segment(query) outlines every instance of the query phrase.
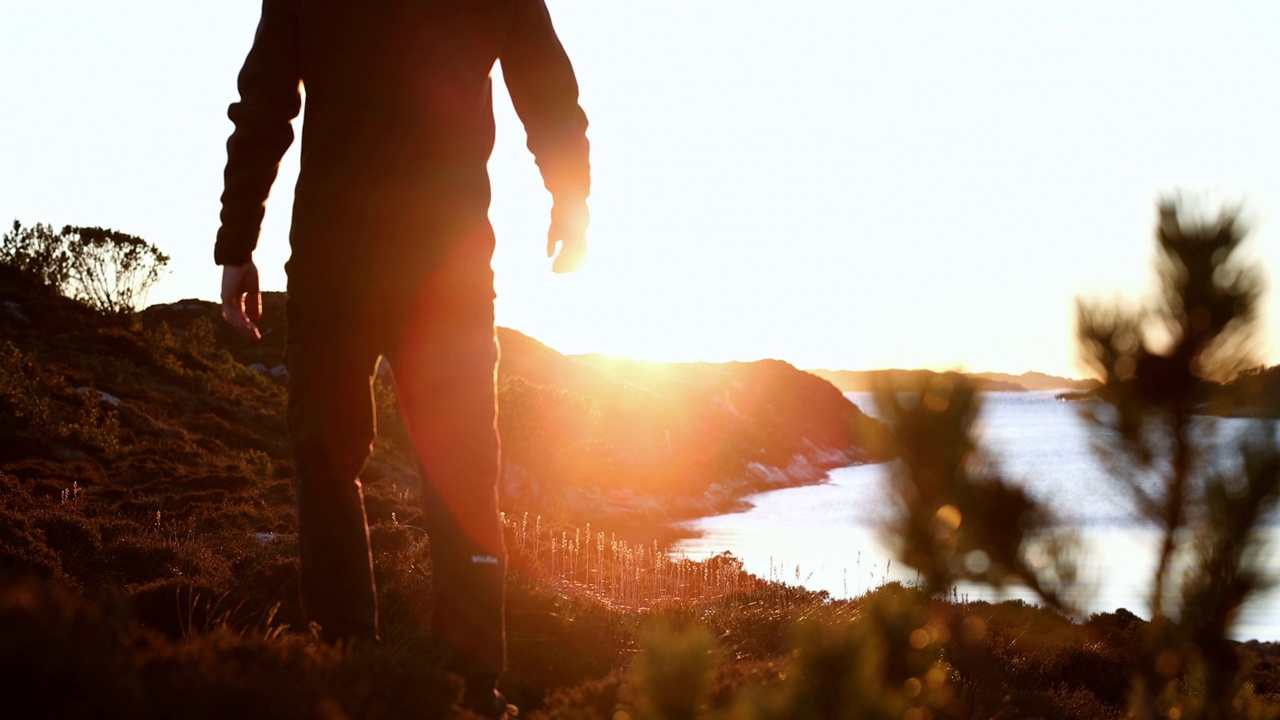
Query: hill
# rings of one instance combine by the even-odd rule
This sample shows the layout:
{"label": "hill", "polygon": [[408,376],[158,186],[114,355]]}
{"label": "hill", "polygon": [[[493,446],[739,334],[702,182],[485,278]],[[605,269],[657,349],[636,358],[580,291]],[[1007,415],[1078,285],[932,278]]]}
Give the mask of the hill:
{"label": "hill", "polygon": [[[940,374],[930,370],[907,370],[897,369],[862,371],[816,369],[809,372],[830,382],[843,392],[873,392],[885,388],[900,391],[919,387],[930,378]],[[1079,391],[1090,390],[1098,386],[1097,381],[1072,379],[1035,372],[1028,372],[1018,375],[985,372],[981,373],[959,373],[969,379],[977,390],[984,391],[1013,391],[1074,390]]]}
{"label": "hill", "polygon": [[1027,391],[1060,391],[1067,390],[1084,391],[1098,387],[1099,383],[1095,380],[1089,379],[1078,379],[1055,376],[1033,371],[1029,371],[1016,375],[986,372],[969,374],[969,378],[996,383],[1005,383],[1019,387]]}
{"label": "hill", "polygon": [[768,360],[746,363],[652,363],[617,357],[562,355],[513,330],[500,329],[500,428],[504,446],[504,493],[515,507],[548,515],[590,519],[592,515],[611,525],[655,524],[729,510],[746,494],[787,485],[819,482],[832,467],[883,458],[884,428],[843,397],[835,387],[782,361]]}

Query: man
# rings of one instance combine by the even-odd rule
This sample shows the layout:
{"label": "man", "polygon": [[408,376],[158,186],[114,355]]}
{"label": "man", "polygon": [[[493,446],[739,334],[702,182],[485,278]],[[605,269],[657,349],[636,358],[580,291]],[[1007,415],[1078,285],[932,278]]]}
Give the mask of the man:
{"label": "man", "polygon": [[242,333],[255,338],[260,311],[257,272],[252,260],[267,197],[306,93],[301,162],[292,219],[288,285],[289,426],[295,455],[303,607],[324,638],[346,642],[377,639],[377,608],[359,474],[371,451],[374,434],[371,376],[381,355],[394,370],[400,407],[421,465],[435,589],[434,631],[449,669],[466,677],[472,706],[496,706],[494,685],[504,663],[503,591],[506,560],[497,505],[498,451],[495,417],[492,250],[495,238],[486,216],[491,194],[486,166],[493,144],[491,69],[497,60],[553,203],[547,249],[557,273],[574,270],[585,256],[589,171],[585,116],[578,104],[576,79],[541,0],[265,0],[256,36],[239,77],[240,100],[229,108],[232,123],[215,259],[223,268],[223,316]]}

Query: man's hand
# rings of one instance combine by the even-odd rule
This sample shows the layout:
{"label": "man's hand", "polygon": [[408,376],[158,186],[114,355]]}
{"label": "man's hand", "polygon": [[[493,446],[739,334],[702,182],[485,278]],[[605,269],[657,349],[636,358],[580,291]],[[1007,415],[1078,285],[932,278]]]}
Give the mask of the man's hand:
{"label": "man's hand", "polygon": [[242,334],[254,340],[260,339],[261,335],[255,323],[261,318],[262,309],[258,272],[253,262],[249,262],[241,266],[224,265],[221,292],[222,315],[225,321]]}
{"label": "man's hand", "polygon": [[566,204],[557,204],[552,207],[551,222],[548,234],[547,257],[554,257],[552,272],[561,273],[573,272],[582,266],[587,253],[586,229],[589,222],[589,214],[585,201]]}

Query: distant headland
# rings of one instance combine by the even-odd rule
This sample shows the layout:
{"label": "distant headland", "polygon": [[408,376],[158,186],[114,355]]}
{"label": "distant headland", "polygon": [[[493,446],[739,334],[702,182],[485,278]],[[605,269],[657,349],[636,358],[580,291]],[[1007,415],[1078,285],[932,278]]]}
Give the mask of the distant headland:
{"label": "distant headland", "polygon": [[[863,371],[812,369],[806,371],[827,380],[843,392],[872,392],[882,390],[900,391],[918,388],[934,377],[947,374],[928,370],[891,369]],[[1033,391],[1086,392],[1096,389],[1100,384],[1095,380],[1082,380],[1050,375],[1038,372],[1026,372],[1019,375],[989,372],[974,373],[956,373],[965,377],[980,391],[1020,392]]]}

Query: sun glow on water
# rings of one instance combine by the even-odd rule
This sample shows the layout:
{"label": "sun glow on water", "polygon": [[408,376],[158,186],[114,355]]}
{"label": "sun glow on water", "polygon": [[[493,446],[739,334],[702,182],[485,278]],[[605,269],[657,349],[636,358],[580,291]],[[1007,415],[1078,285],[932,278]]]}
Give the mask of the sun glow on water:
{"label": "sun glow on water", "polygon": [[[1125,608],[1142,617],[1150,617],[1150,591],[1160,538],[1158,531],[1135,522],[1130,496],[1109,477],[1090,449],[1090,428],[1080,420],[1075,404],[1056,401],[1052,392],[985,393],[982,448],[1002,461],[1004,472],[1046,503],[1080,540],[1080,585],[1073,599],[1086,614]],[[895,555],[878,526],[891,515],[886,486],[892,463],[845,467],[834,470],[825,484],[776,490],[747,498],[755,505],[746,512],[698,519],[689,526],[702,535],[681,542],[681,549],[695,559],[729,551],[741,559],[749,572],[845,597],[856,596],[891,580],[908,584],[918,580],[914,571],[890,559]],[[1280,587],[1257,594],[1243,609],[1232,634],[1238,639],[1280,640]],[[963,583],[955,589],[963,598],[988,600],[1035,599],[1024,587],[998,589]],[[1256,561],[1261,568],[1280,568],[1280,523],[1273,521],[1263,529],[1268,544]],[[1186,542],[1181,558],[1175,558],[1170,578],[1177,581],[1191,549]],[[874,414],[875,407],[868,393],[850,393],[850,397]],[[1230,419],[1219,422],[1224,433],[1246,421]],[[1176,592],[1166,597],[1166,607],[1176,607]]]}

